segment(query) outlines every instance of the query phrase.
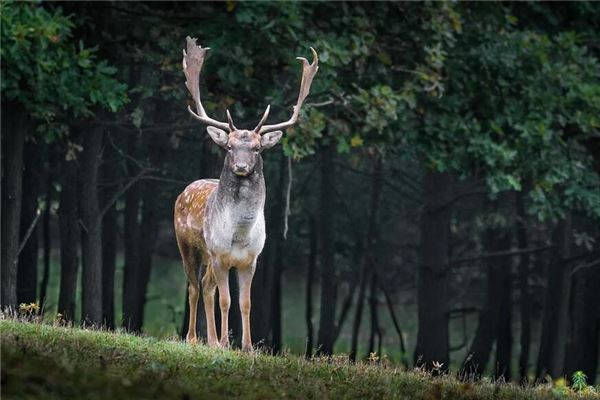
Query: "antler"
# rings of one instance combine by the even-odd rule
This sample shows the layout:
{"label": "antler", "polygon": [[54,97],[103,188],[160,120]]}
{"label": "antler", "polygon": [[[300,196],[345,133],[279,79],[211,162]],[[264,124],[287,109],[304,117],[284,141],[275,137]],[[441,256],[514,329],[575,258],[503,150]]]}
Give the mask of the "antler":
{"label": "antler", "polygon": [[255,129],[255,132],[263,134],[272,131],[285,129],[295,124],[298,118],[301,107],[308,94],[314,77],[318,70],[318,56],[315,50],[311,46],[311,50],[313,54],[313,61],[310,65],[306,59],[302,57],[297,57],[297,59],[301,61],[303,65],[303,71],[298,99],[296,104],[293,108],[293,113],[291,117],[288,121],[273,125],[268,125],[262,126],[265,121],[269,113],[270,105],[266,110],[258,125]]}
{"label": "antler", "polygon": [[196,45],[196,38],[192,38],[187,36],[187,51],[183,49],[183,69],[186,79],[186,85],[195,102],[197,113],[194,112],[188,104],[188,110],[194,118],[210,126],[226,129],[235,130],[233,123],[229,115],[228,116],[229,123],[218,121],[208,117],[201,103],[199,83],[200,79],[200,75],[206,53],[210,49],[207,47],[203,48],[200,46]]}

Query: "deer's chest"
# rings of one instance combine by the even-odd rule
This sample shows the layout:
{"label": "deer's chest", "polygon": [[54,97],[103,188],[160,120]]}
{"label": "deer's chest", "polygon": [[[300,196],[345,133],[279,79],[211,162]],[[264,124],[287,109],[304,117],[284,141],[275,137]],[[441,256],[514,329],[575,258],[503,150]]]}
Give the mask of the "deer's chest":
{"label": "deer's chest", "polygon": [[247,204],[239,205],[227,205],[222,207],[205,221],[211,226],[205,227],[206,240],[209,251],[213,254],[230,259],[232,263],[244,261],[256,258],[260,253],[264,245],[265,237],[265,222],[262,208],[257,208]]}

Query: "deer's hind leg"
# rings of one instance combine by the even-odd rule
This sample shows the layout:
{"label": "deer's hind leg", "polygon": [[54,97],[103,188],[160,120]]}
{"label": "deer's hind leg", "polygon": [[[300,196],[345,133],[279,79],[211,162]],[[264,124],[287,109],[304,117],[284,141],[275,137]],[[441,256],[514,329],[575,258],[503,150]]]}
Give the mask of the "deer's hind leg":
{"label": "deer's hind leg", "polygon": [[207,341],[209,346],[217,346],[218,342],[216,330],[214,307],[215,293],[217,284],[214,275],[212,266],[209,261],[202,281],[202,290],[203,296],[207,330]]}
{"label": "deer's hind leg", "polygon": [[187,277],[188,287],[189,319],[188,332],[186,338],[186,342],[191,343],[196,343],[197,341],[196,323],[197,315],[197,307],[200,287],[199,282],[200,258],[197,250],[188,244],[178,241],[179,248],[182,258],[185,273]]}

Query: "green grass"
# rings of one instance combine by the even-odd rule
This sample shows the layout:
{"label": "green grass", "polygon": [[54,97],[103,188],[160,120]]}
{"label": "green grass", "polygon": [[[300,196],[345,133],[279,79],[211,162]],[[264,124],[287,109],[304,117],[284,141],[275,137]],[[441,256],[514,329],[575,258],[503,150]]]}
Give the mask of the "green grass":
{"label": "green grass", "polygon": [[[145,334],[162,339],[168,338],[178,334],[182,323],[185,305],[186,285],[185,275],[179,258],[173,258],[154,256],[145,309],[143,330]],[[283,304],[282,323],[283,344],[286,350],[293,354],[304,355],[307,337],[307,329],[304,317],[305,313],[305,278],[303,274],[294,274],[289,270],[284,272],[282,299]],[[414,303],[414,293],[408,292],[397,298],[396,311],[403,331],[409,359],[414,351],[417,330],[416,307]],[[385,304],[381,303],[379,309],[379,318],[382,330],[385,334],[383,339],[382,352],[395,362],[400,362],[402,356],[398,339]],[[51,260],[47,302],[44,306],[47,321],[52,322],[56,315],[60,278],[60,262],[58,252],[54,252]],[[122,321],[123,254],[118,253],[115,280],[115,315],[118,326]],[[335,353],[346,353],[350,351],[353,309],[342,329],[335,345]],[[367,339],[370,332],[370,315],[364,311],[361,327],[358,355],[367,356]],[[456,345],[463,335],[461,321],[453,320],[450,324],[452,344]],[[313,302],[313,327],[318,330],[319,302],[318,298],[319,286],[315,281],[313,291],[316,297]],[[81,283],[79,279],[76,295],[76,305],[75,322],[79,323],[81,299]],[[453,352],[452,357],[457,366],[465,357],[466,348]],[[474,316],[468,316],[469,329],[473,332],[477,320]],[[346,295],[342,287],[339,294],[341,299]],[[42,262],[37,276],[42,277]],[[203,309],[199,314],[199,318],[204,318]],[[341,307],[340,300],[337,307]]]}
{"label": "green grass", "polygon": [[[0,332],[2,356],[2,399],[148,399],[152,398],[173,399],[246,398],[255,399],[283,398],[302,399],[376,398],[383,399],[553,399],[557,392],[549,386],[523,389],[512,385],[483,382],[460,382],[451,377],[434,378],[421,371],[405,371],[391,365],[350,364],[341,357],[308,361],[295,356],[271,356],[255,352],[248,354],[232,350],[214,349],[201,345],[192,346],[176,340],[162,340],[119,333],[58,327],[5,319],[0,321]],[[560,398],[584,398],[567,390]]]}

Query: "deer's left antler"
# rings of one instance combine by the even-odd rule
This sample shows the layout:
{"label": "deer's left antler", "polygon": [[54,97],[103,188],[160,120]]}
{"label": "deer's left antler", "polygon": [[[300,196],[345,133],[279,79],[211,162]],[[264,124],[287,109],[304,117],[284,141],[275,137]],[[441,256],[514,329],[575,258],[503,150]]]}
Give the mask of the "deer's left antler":
{"label": "deer's left antler", "polygon": [[297,122],[300,110],[305,99],[309,93],[313,79],[318,70],[318,56],[315,50],[311,46],[311,50],[313,55],[313,62],[309,64],[308,59],[301,57],[296,58],[301,61],[303,65],[303,70],[299,93],[296,105],[293,108],[293,112],[291,117],[288,121],[272,125],[263,125],[267,118],[270,110],[270,104],[266,109],[264,114],[254,131],[261,134],[277,130],[282,130],[292,126]]}

